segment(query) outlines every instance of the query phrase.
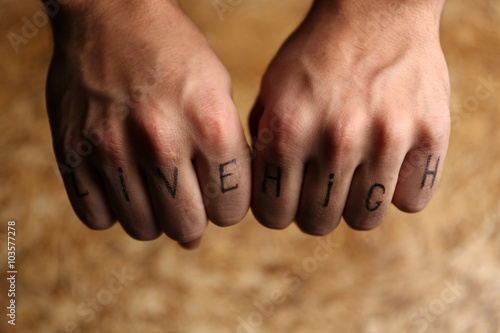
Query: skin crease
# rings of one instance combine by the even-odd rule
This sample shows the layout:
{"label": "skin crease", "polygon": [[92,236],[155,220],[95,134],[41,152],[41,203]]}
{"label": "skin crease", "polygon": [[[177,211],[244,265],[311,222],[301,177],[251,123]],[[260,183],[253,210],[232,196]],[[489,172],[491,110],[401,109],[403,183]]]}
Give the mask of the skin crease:
{"label": "skin crease", "polygon": [[[372,229],[382,222],[392,201],[402,211],[419,212],[429,201],[439,181],[449,140],[449,79],[446,65],[439,43],[439,17],[444,1],[340,1],[317,0],[306,19],[284,44],[265,74],[258,99],[250,116],[251,135],[257,138],[252,163],[237,112],[232,102],[230,77],[202,35],[180,10],[175,1],[111,1],[78,0],[67,2],[52,22],[54,33],[54,53],[47,81],[47,104],[56,157],[60,165],[70,165],[72,172],[61,171],[74,211],[86,225],[95,229],[106,229],[118,220],[129,235],[140,240],[154,239],[163,232],[186,248],[198,247],[208,219],[221,226],[233,225],[244,217],[251,203],[253,214],[264,226],[281,229],[295,220],[304,233],[323,236],[336,228],[342,216],[351,227],[362,230]],[[81,143],[88,138],[88,132],[99,138],[87,154]],[[271,142],[264,137],[265,129],[275,129]],[[73,163],[75,151],[80,161]],[[178,187],[173,197],[174,179]]]}
{"label": "skin crease", "polygon": [[[304,232],[316,235],[324,235],[335,229],[342,216],[353,229],[370,230],[382,222],[392,201],[399,210],[414,212],[422,210],[429,201],[439,180],[448,144],[450,128],[449,106],[449,79],[446,63],[439,44],[439,17],[444,1],[417,2],[413,1],[325,1],[316,2],[305,20],[284,44],[270,65],[263,79],[260,94],[250,117],[250,126],[260,148],[253,162],[252,210],[256,218],[265,226],[278,229],[284,228],[295,220]],[[270,183],[264,178],[266,163],[282,168],[280,198],[260,190],[262,182]],[[272,142],[266,144],[258,133],[268,126],[271,119],[280,119],[279,130]],[[435,175],[428,172],[435,170],[438,159],[440,164]],[[328,205],[323,205],[328,192]],[[425,173],[427,177],[421,187]]]}

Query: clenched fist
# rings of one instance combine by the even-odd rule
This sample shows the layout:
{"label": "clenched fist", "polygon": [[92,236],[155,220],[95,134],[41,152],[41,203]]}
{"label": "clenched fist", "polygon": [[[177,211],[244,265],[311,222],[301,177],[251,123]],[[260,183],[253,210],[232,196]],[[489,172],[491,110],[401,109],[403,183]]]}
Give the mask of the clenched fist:
{"label": "clenched fist", "polygon": [[221,226],[231,225],[240,221],[247,213],[250,203],[250,153],[237,112],[232,102],[230,78],[225,68],[214,54],[203,36],[181,11],[175,1],[99,1],[75,0],[63,5],[53,21],[54,52],[47,81],[47,104],[55,151],[69,198],[76,213],[85,224],[94,229],[109,228],[117,219],[131,237],[144,240],[155,239],[162,232],[187,247],[195,247],[204,232],[208,219]]}
{"label": "clenched fist", "polygon": [[[406,212],[421,211],[429,201],[439,181],[448,144],[450,131],[448,70],[439,43],[439,19],[443,1],[347,1],[317,0],[303,23],[285,43],[269,67],[263,79],[260,95],[250,117],[250,125],[258,147],[253,164],[252,209],[255,216],[263,225],[273,228],[284,228],[295,220],[303,231],[316,235],[328,234],[337,226],[342,216],[352,229],[373,229],[382,222],[391,204]],[[277,130],[272,132],[273,140],[266,134],[273,125]]]}

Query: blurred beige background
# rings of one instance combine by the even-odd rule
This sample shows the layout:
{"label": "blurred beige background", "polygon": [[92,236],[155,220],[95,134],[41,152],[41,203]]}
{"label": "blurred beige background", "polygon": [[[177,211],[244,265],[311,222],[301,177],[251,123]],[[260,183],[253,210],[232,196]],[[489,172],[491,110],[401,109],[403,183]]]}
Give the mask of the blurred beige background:
{"label": "blurred beige background", "polygon": [[[0,332],[218,332],[354,332],[358,333],[397,332],[500,332],[500,111],[500,84],[495,87],[488,98],[480,100],[475,91],[484,78],[500,83],[500,0],[449,0],[442,19],[442,43],[451,74],[453,131],[443,179],[432,202],[424,212],[412,215],[404,214],[393,208],[383,226],[371,232],[354,232],[342,224],[331,236],[319,238],[304,235],[294,225],[283,231],[268,230],[259,225],[250,214],[240,225],[224,229],[210,225],[199,250],[187,252],[165,237],[145,244],[128,238],[118,225],[107,231],[97,232],[86,229],[73,214],[56,170],[44,102],[44,82],[51,51],[50,27],[46,25],[16,55],[6,37],[8,32],[20,32],[24,17],[31,18],[40,9],[35,1],[19,0],[13,1],[1,0],[0,29],[2,38],[0,52],[0,259],[3,277],[6,270],[6,224],[9,219],[17,220],[17,326],[6,325],[7,285],[5,277],[0,282],[1,305]],[[236,103],[244,123],[257,92],[260,78],[279,45],[304,17],[311,1],[285,0],[232,1],[236,6],[220,18],[211,1],[185,0],[181,4],[203,31],[233,77]],[[293,273],[300,266],[302,273]]]}

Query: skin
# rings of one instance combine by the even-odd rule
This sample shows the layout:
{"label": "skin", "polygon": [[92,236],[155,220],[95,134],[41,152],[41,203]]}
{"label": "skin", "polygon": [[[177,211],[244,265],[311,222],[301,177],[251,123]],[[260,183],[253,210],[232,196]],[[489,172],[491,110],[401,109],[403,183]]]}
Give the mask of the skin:
{"label": "skin", "polygon": [[[61,166],[71,164],[73,175],[64,168],[62,174],[68,196],[77,215],[91,229],[106,229],[118,220],[129,235],[139,240],[151,240],[164,233],[188,248],[198,245],[209,219],[221,227],[238,223],[247,213],[250,203],[250,153],[238,115],[231,98],[231,83],[227,71],[212,51],[204,37],[173,1],[132,1],[73,1],[63,6],[52,22],[55,42],[53,57],[47,80],[47,105],[56,157]],[[220,186],[220,164],[236,160],[223,168],[225,186],[229,188],[237,184],[239,188],[222,193]],[[80,142],[88,140],[84,133],[97,133],[89,155]],[[177,180],[174,197],[172,193],[177,168]]]}
{"label": "skin", "polygon": [[[334,230],[343,216],[348,225],[354,229],[368,230],[378,226],[383,220],[391,203],[404,212],[418,212],[428,204],[439,180],[448,144],[450,128],[449,105],[449,78],[446,64],[439,42],[439,19],[444,1],[340,1],[322,0],[316,2],[305,20],[284,44],[270,65],[263,79],[260,94],[250,117],[250,125],[258,147],[252,167],[253,173],[252,210],[256,218],[265,226],[278,229],[284,228],[295,220],[304,232],[315,235],[324,235]],[[265,164],[272,165],[272,175],[277,176],[277,166],[281,168],[280,197],[274,191],[275,179],[265,179]],[[264,129],[269,128],[272,120],[276,129],[273,134],[273,141],[263,136]],[[263,181],[272,191],[262,191]],[[328,206],[324,201],[329,190]],[[439,164],[436,172],[435,165],[439,157]]]}
{"label": "skin", "polygon": [[336,228],[342,216],[351,227],[362,230],[372,229],[383,221],[391,202],[403,211],[416,212],[426,207],[439,181],[449,139],[449,79],[446,65],[439,43],[439,17],[444,1],[350,0],[316,0],[306,19],[284,44],[265,74],[258,99],[250,115],[254,147],[252,160],[233,101],[229,75],[202,35],[172,0],[154,1],[139,0],[117,1],[74,0],[61,5],[60,13],[53,18],[54,53],[47,80],[47,104],[55,151],[69,198],[77,216],[92,229],[106,229],[118,220],[128,234],[137,239],[151,240],[163,233],[189,249],[197,246],[209,220],[220,226],[234,225],[244,217],[250,205],[256,218],[267,227],[281,229],[295,221],[304,232],[322,236]]}

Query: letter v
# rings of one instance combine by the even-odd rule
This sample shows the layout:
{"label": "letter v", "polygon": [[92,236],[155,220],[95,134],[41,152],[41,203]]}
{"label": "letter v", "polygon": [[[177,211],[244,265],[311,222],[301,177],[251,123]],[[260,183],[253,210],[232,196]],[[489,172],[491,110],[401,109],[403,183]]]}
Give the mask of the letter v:
{"label": "letter v", "polygon": [[158,174],[158,175],[163,181],[169,192],[172,196],[174,198],[175,198],[176,192],[177,183],[178,175],[178,169],[179,168],[175,167],[174,174],[174,181],[173,188],[170,184],[160,169],[157,170]]}

